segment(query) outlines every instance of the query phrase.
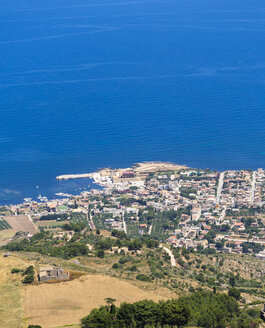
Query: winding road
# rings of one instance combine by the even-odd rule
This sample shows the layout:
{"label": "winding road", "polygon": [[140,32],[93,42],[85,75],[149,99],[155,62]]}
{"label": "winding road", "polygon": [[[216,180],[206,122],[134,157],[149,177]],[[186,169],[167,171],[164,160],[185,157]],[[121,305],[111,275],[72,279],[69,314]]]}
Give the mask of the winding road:
{"label": "winding road", "polygon": [[159,246],[162,247],[165,252],[170,256],[171,260],[171,266],[176,267],[176,261],[172,252],[170,249],[161,245]]}

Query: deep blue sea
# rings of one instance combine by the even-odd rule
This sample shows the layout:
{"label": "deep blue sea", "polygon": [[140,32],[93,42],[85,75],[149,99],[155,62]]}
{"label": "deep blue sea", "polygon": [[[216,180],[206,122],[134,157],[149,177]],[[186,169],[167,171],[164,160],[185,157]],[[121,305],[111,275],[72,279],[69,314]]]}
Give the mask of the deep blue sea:
{"label": "deep blue sea", "polygon": [[218,169],[265,168],[265,0],[44,0],[8,0],[0,3],[0,204],[21,202],[25,196],[35,198],[39,194],[52,198],[56,192],[68,192],[77,193],[92,183],[88,180],[57,182],[54,178],[60,174],[90,172],[102,167],[125,167],[140,161],[170,161],[195,167]]}

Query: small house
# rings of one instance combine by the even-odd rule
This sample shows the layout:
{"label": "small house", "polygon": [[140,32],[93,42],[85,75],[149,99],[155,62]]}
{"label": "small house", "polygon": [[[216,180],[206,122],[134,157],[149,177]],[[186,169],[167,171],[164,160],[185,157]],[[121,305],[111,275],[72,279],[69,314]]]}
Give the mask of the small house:
{"label": "small house", "polygon": [[62,268],[58,267],[46,266],[48,267],[41,267],[38,274],[38,280],[41,281],[60,280],[69,280],[69,272],[64,272]]}

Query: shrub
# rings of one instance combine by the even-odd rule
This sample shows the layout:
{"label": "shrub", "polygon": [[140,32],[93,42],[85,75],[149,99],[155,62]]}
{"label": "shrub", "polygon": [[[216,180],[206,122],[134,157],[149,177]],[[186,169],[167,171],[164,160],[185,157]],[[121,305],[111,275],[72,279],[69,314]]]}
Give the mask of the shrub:
{"label": "shrub", "polygon": [[112,267],[114,269],[119,269],[120,267],[121,266],[117,263],[114,263]]}
{"label": "shrub", "polygon": [[114,230],[111,232],[111,235],[117,238],[122,239],[126,239],[127,237],[126,233],[124,231]]}
{"label": "shrub", "polygon": [[12,268],[11,271],[12,274],[19,273],[20,271],[20,269],[16,268]]}
{"label": "shrub", "polygon": [[136,277],[136,279],[142,281],[151,282],[151,279],[147,276],[143,274],[138,274]]}
{"label": "shrub", "polygon": [[29,284],[34,282],[34,275],[33,274],[29,274],[27,275],[26,275],[24,279],[21,281],[25,284]]}
{"label": "shrub", "polygon": [[237,300],[239,300],[241,295],[239,290],[236,288],[230,288],[228,291],[228,295],[235,298]]}
{"label": "shrub", "polygon": [[130,262],[131,261],[131,257],[127,256],[128,257],[124,256],[120,258],[119,261],[120,264],[125,264],[126,262]]}
{"label": "shrub", "polygon": [[27,267],[23,273],[22,275],[34,274],[34,268],[31,264],[31,266]]}
{"label": "shrub", "polygon": [[137,268],[134,264],[133,266],[128,268],[129,272],[130,271],[136,272],[137,270]]}
{"label": "shrub", "polygon": [[154,276],[160,279],[163,279],[164,278],[164,274],[160,272],[156,272],[155,271]]}
{"label": "shrub", "polygon": [[182,266],[186,263],[181,259],[179,257],[178,261],[177,261],[180,266]]}
{"label": "shrub", "polygon": [[96,254],[98,256],[96,257],[103,258],[104,258],[105,254],[105,253],[103,249],[99,249]]}

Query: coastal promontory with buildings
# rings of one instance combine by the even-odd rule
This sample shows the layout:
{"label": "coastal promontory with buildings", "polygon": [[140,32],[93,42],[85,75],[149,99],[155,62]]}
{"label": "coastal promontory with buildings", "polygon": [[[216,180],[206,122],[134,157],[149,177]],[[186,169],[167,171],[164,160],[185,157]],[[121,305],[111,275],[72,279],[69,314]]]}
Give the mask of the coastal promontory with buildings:
{"label": "coastal promontory with buildings", "polygon": [[[224,252],[253,253],[264,259],[263,246],[265,242],[265,172],[262,168],[256,171],[246,170],[228,170],[224,172],[212,171],[208,169],[194,169],[186,166],[163,162],[146,162],[136,164],[132,167],[121,169],[104,168],[95,173],[66,175],[57,176],[58,180],[89,178],[101,187],[83,192],[79,195],[42,202],[38,202],[30,200],[18,205],[5,206],[1,208],[2,218],[0,222],[7,222],[8,226],[13,224],[14,219],[10,219],[7,213],[12,216],[21,215],[29,217],[36,230],[42,228],[56,232],[74,216],[79,216],[81,221],[88,225],[92,229],[120,230],[131,236],[135,237],[147,234],[162,242],[166,242],[176,247],[183,247],[197,249],[198,247],[209,248]],[[33,231],[25,227],[24,231],[30,233]],[[8,238],[1,241],[6,243]]]}
{"label": "coastal promontory with buildings", "polygon": [[[63,195],[51,200],[41,197],[38,202],[28,198],[21,204],[0,206],[0,241],[3,265],[10,270],[10,278],[15,279],[17,288],[23,288],[24,312],[28,323],[41,323],[45,327],[53,327],[54,321],[61,325],[77,324],[81,318],[96,306],[102,305],[112,299],[120,304],[125,300],[123,290],[127,290],[126,299],[132,302],[146,298],[154,300],[174,298],[184,293],[207,290],[240,295],[241,306],[246,306],[247,311],[255,304],[258,312],[265,299],[265,250],[265,171],[261,168],[255,171],[249,170],[229,170],[222,172],[206,169],[198,169],[176,164],[160,162],[145,162],[122,169],[104,168],[94,173],[57,176],[57,180],[86,178],[93,179],[95,187],[75,195]],[[60,307],[61,295],[70,302],[67,293],[75,288],[71,301],[75,305],[69,310],[65,307]],[[51,313],[45,296],[47,290],[56,311]],[[14,276],[20,272],[26,277],[21,280],[20,275]],[[94,290],[91,286],[97,287],[97,298]]]}

